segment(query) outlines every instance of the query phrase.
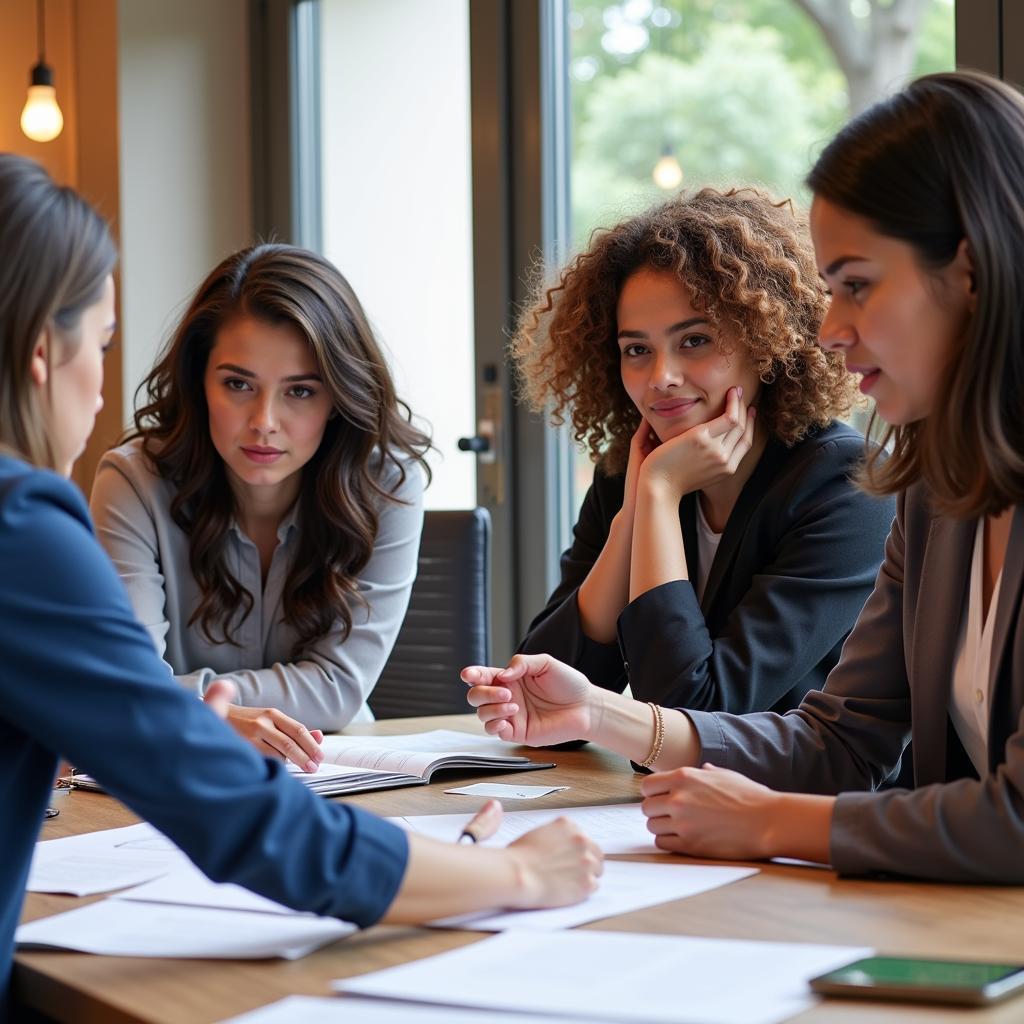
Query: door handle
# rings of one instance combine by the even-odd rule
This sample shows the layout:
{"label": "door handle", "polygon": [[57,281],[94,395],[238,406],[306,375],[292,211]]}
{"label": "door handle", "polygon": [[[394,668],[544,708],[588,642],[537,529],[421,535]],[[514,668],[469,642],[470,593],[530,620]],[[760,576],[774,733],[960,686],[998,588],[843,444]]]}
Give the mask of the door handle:
{"label": "door handle", "polygon": [[477,453],[478,454],[489,452],[491,448],[491,438],[481,435],[475,435],[468,437],[460,437],[457,441],[457,446],[460,451]]}

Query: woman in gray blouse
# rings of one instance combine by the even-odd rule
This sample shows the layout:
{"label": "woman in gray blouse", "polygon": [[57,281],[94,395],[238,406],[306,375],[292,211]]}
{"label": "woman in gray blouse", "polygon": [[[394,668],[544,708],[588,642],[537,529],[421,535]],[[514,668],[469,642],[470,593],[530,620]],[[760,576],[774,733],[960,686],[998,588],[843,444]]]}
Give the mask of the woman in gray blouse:
{"label": "woman in gray blouse", "polygon": [[144,386],[148,402],[135,415],[135,432],[99,464],[91,501],[97,532],[122,577],[136,612],[174,676],[201,696],[216,677],[234,682],[238,702],[228,714],[233,727],[265,752],[278,753],[313,771],[319,758],[318,733],[372,717],[365,702],[385,663],[403,619],[416,569],[428,438],[412,426],[358,299],[336,267],[311,252],[284,245],[260,245],[235,254],[211,271]]}

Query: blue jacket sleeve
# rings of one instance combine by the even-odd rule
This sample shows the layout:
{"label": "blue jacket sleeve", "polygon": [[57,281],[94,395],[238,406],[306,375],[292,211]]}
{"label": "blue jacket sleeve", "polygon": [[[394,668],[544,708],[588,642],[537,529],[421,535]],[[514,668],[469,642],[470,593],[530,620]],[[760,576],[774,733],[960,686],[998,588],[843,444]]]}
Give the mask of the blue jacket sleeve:
{"label": "blue jacket sleeve", "polygon": [[84,502],[72,485],[50,473],[28,470],[0,480],[0,634],[5,663],[0,678],[0,715],[13,728],[95,776],[107,790],[175,841],[212,880],[236,882],[295,909],[338,916],[364,927],[378,920],[393,900],[404,874],[408,853],[406,836],[391,824],[358,809],[323,800],[289,777],[281,764],[261,758],[206,707],[174,683],[133,613],[114,569],[93,536]]}

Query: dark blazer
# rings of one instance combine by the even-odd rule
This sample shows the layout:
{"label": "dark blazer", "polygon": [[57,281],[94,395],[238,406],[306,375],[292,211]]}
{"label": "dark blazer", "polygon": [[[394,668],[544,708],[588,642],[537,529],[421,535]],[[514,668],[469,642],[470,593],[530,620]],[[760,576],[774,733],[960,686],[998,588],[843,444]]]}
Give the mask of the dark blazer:
{"label": "dark blazer", "polygon": [[[757,714],[743,717],[697,712],[691,715],[702,741],[701,759],[742,772],[779,790],[837,794],[830,840],[833,867],[844,873],[902,873],[944,880],[1024,884],[1024,511],[1016,507],[996,607],[989,684],[990,699],[987,777],[980,782],[951,727],[948,711],[956,643],[967,600],[976,520],[956,521],[934,514],[924,487],[917,485],[901,497],[878,581],[823,691],[809,693],[799,709],[784,715]],[[912,735],[914,788],[866,793],[890,775]]]}
{"label": "dark blazer", "polygon": [[[623,502],[624,475],[608,476],[597,469],[574,531],[574,544],[561,558],[561,582],[523,640],[522,652],[547,652],[583,671],[595,684],[621,693],[628,680],[634,697],[663,705],[740,713],[794,708],[811,688],[819,688],[838,659],[841,647],[872,587],[894,511],[892,499],[874,499],[857,490],[849,478],[864,456],[864,438],[850,426],[834,423],[791,448],[771,439],[742,491],[726,525],[700,605],[690,581],[673,581],[652,589],[628,605],[618,620],[619,645],[595,643],[582,632],[576,594],[607,540],[610,524]],[[697,570],[696,494],[687,494],[680,504],[680,524],[691,576]]]}

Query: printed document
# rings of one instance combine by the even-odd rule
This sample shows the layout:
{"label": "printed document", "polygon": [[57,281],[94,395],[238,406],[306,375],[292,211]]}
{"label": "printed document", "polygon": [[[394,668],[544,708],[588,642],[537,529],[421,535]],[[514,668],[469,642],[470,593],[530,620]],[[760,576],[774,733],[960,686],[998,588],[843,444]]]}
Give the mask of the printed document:
{"label": "printed document", "polygon": [[185,855],[168,839],[146,822],[135,825],[44,841],[36,843],[26,890],[33,892],[64,893],[79,897],[135,885],[161,875],[189,861]]}
{"label": "printed document", "polygon": [[81,908],[21,925],[16,932],[16,943],[20,948],[69,950],[114,956],[208,959],[258,959],[271,958],[296,959],[356,931],[355,925],[335,919],[296,914],[260,913],[162,905],[107,898]]}
{"label": "printed document", "polygon": [[694,865],[682,863],[606,861],[598,890],[584,901],[572,906],[547,909],[463,915],[434,921],[433,926],[488,931],[523,929],[547,931],[567,928],[699,894],[756,874],[757,868]]}
{"label": "printed document", "polygon": [[447,953],[332,983],[338,991],[441,1005],[569,1015],[585,1018],[651,1024],[777,1024],[807,1009],[817,1001],[806,987],[809,979],[873,952],[866,948],[714,939],[587,930],[549,932],[511,931]]}
{"label": "printed document", "polygon": [[579,1017],[525,1015],[469,1010],[354,998],[291,996],[259,1009],[221,1022],[220,1024],[350,1024],[580,1024]]}
{"label": "printed document", "polygon": [[[654,844],[654,838],[647,828],[646,819],[639,803],[575,807],[549,808],[533,810],[506,811],[501,826],[485,845],[504,846],[529,831],[560,817],[565,817],[573,821],[607,854],[656,854],[663,853]],[[452,842],[456,840],[465,824],[472,818],[472,814],[446,814],[440,815],[407,816],[390,820],[409,830],[443,841]]]}

